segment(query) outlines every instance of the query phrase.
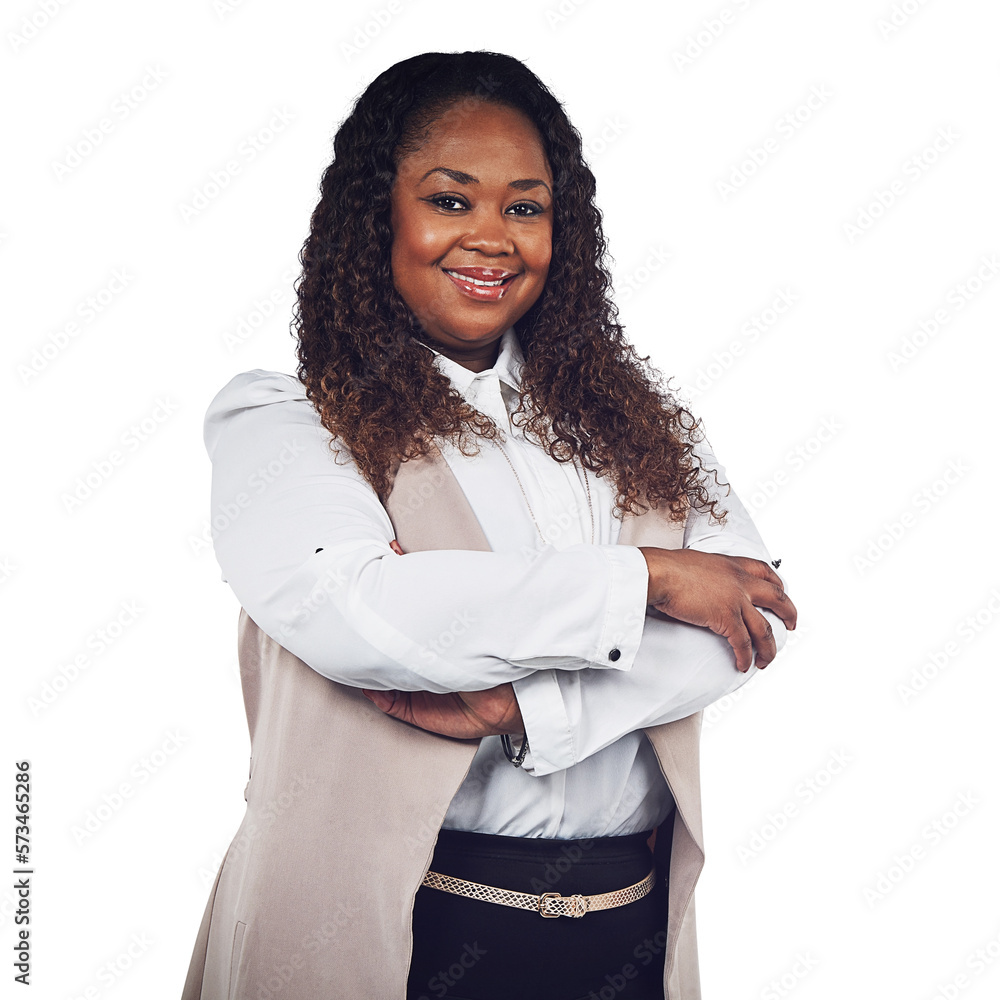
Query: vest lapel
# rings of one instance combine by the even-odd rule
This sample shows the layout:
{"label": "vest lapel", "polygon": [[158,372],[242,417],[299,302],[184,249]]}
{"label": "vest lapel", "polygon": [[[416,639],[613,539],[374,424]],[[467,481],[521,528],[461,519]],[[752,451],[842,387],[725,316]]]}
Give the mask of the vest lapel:
{"label": "vest lapel", "polygon": [[432,442],[429,454],[398,464],[390,491],[384,503],[396,533],[396,538],[404,552],[444,549],[492,550],[469,501],[440,450]]}

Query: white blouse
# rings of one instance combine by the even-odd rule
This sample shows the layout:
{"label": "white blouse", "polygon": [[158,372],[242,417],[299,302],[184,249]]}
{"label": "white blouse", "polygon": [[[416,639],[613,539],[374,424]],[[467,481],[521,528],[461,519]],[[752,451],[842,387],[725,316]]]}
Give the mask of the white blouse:
{"label": "white blouse", "polygon": [[[651,829],[668,816],[673,800],[642,728],[686,717],[740,687],[757,669],[741,674],[727,640],[702,627],[645,616],[649,570],[638,547],[617,544],[622,521],[613,516],[614,486],[573,463],[557,463],[511,423],[523,357],[513,326],[503,334],[495,367],[476,374],[434,350],[435,361],[469,403],[499,422],[506,459],[494,442],[482,440],[478,456],[466,456],[446,440],[437,442],[478,518],[493,551],[437,550],[397,555],[388,545],[395,535],[389,517],[344,446],[335,456],[327,432],[297,377],[258,369],[238,374],[217,393],[205,415],[205,443],[212,462],[212,535],[223,577],[257,626],[319,673],[347,685],[378,690],[474,691],[512,681],[530,743],[523,767],[515,769],[503,755],[499,737],[485,737],[442,823],[447,828],[512,836],[570,839],[635,833]],[[719,490],[710,474],[706,486],[730,512],[723,527],[690,510],[682,544],[689,549],[772,560],[736,491]],[[727,480],[706,440],[695,446],[700,461]],[[788,637],[779,616],[761,608],[781,649]]]}

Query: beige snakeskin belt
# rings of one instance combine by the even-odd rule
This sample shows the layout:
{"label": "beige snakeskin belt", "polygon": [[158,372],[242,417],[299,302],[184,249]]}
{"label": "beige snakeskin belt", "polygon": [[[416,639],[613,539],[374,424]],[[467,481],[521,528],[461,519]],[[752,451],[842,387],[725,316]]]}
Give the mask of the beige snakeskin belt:
{"label": "beige snakeskin belt", "polygon": [[549,918],[561,916],[582,917],[588,912],[618,907],[642,898],[652,890],[655,880],[655,867],[642,881],[625,888],[600,894],[586,895],[577,894],[566,896],[553,892],[548,892],[538,895],[512,891],[428,871],[421,883],[426,886],[466,897],[538,912],[541,916]]}

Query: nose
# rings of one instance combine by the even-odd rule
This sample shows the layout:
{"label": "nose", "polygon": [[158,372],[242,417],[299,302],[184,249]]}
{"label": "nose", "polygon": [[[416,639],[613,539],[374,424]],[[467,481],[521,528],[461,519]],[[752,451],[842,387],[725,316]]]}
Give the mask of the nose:
{"label": "nose", "polygon": [[515,251],[514,242],[510,235],[506,218],[495,210],[483,207],[468,215],[470,223],[469,228],[461,242],[463,249],[476,250],[488,255],[509,254]]}

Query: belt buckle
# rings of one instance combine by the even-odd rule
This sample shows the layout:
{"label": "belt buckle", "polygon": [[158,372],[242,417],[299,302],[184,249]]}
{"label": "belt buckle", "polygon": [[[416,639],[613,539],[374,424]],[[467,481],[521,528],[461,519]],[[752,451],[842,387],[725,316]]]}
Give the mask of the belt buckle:
{"label": "belt buckle", "polygon": [[[581,917],[586,914],[588,907],[588,901],[580,894],[563,897],[560,893],[552,892],[540,894],[538,906],[539,913],[546,918],[557,918],[563,915],[574,917]],[[568,912],[564,914],[550,911],[548,905],[549,899],[557,899],[564,900],[568,908]]]}

